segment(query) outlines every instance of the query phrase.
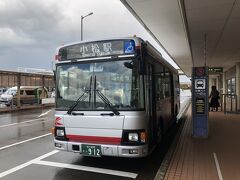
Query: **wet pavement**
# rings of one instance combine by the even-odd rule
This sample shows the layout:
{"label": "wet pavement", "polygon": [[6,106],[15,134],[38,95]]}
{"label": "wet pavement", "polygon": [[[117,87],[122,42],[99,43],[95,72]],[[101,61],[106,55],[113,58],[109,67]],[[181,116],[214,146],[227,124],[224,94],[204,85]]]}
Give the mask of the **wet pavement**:
{"label": "wet pavement", "polygon": [[54,117],[54,108],[50,109],[43,109],[27,110],[16,112],[0,114],[0,178],[8,180],[22,180],[29,179],[40,180],[44,179],[49,180],[53,179],[57,180],[62,179],[66,180],[75,179],[89,180],[90,179],[117,179],[115,180],[122,179],[154,179],[171,142],[174,137],[177,126],[173,128],[169,135],[165,137],[165,141],[148,157],[144,158],[136,159],[106,157],[99,158],[83,157],[81,155],[67,152],[63,152],[55,150],[53,144],[53,137],[50,133],[50,130],[53,125]]}

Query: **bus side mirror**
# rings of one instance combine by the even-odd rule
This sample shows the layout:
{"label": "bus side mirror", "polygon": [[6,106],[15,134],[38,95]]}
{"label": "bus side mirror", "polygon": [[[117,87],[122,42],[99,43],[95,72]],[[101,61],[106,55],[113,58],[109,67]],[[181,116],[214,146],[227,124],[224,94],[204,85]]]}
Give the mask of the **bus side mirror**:
{"label": "bus side mirror", "polygon": [[130,69],[133,69],[133,62],[124,62],[124,66]]}

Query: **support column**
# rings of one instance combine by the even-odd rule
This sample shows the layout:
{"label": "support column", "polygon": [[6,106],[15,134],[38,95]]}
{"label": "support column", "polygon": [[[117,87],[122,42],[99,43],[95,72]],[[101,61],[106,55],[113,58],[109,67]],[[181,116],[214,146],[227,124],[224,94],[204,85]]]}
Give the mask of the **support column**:
{"label": "support column", "polygon": [[220,92],[220,76],[217,76],[216,79],[216,87],[219,92]]}
{"label": "support column", "polygon": [[237,107],[238,105],[237,109],[239,112],[240,108],[240,63],[238,63],[240,62],[236,63],[236,94],[238,99],[237,100]]}
{"label": "support column", "polygon": [[219,79],[219,86],[220,84],[219,90],[220,94],[223,94],[223,85],[224,87],[223,78],[223,74],[220,74]]}
{"label": "support column", "polygon": [[42,76],[42,94],[40,95],[43,95],[39,98],[41,99],[40,101],[42,104],[42,99],[45,98],[46,95],[45,94],[44,87],[45,89],[45,76]]}
{"label": "support column", "polygon": [[3,82],[3,75],[4,74],[0,73],[0,86],[3,87],[4,87]]}
{"label": "support column", "polygon": [[226,94],[226,73],[224,72],[222,76],[223,78],[222,77],[223,89],[223,94]]}
{"label": "support column", "polygon": [[209,94],[211,92],[211,88],[213,84],[213,78],[211,77],[209,77],[209,86],[208,88],[209,92],[208,90]]}
{"label": "support column", "polygon": [[20,93],[21,79],[21,75],[19,72],[17,75],[17,107],[19,110],[21,105],[20,102]]}

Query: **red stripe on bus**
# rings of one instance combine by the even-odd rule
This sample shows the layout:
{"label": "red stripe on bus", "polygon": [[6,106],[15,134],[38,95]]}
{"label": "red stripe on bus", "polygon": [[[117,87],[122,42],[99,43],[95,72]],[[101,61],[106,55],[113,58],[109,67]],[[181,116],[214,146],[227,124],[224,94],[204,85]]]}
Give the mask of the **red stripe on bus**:
{"label": "red stripe on bus", "polygon": [[121,138],[113,137],[104,137],[94,136],[90,136],[74,135],[66,135],[66,137],[70,140],[68,141],[80,142],[91,143],[112,144],[120,144],[121,140]]}

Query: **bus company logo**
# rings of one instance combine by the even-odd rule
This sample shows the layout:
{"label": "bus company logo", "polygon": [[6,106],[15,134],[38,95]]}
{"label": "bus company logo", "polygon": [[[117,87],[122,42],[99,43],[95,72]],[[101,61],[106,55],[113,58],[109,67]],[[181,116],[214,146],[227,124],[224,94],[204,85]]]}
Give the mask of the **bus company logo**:
{"label": "bus company logo", "polygon": [[62,118],[60,117],[56,117],[55,120],[55,124],[56,126],[60,126],[64,124],[61,123]]}

